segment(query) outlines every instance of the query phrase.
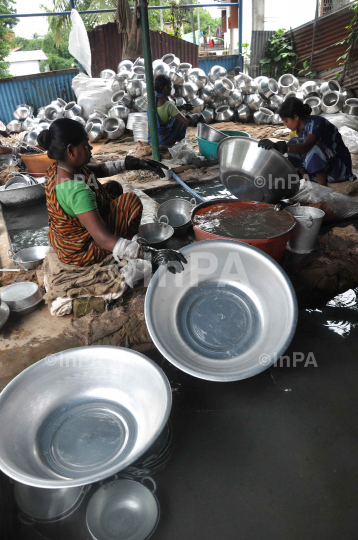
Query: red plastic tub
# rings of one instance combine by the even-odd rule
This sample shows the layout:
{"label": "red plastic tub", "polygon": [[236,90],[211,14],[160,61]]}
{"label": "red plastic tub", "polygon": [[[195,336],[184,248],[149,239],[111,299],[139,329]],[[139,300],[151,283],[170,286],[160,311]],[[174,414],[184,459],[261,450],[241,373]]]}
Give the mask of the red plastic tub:
{"label": "red plastic tub", "polygon": [[[233,206],[238,213],[244,209],[254,209],[260,212],[269,208],[274,209],[274,205],[270,204],[245,201],[238,201],[231,199],[216,199],[197,205],[192,213],[192,220],[196,241],[219,239],[226,239],[228,238],[252,245],[263,251],[275,260],[279,262],[283,256],[285,248],[291,232],[296,224],[295,219],[288,212],[280,211],[284,216],[284,232],[276,235],[265,238],[253,239],[239,238],[235,238],[227,236],[220,236],[206,231],[200,228],[194,221],[196,215],[202,215],[210,211],[215,210],[215,206],[219,208],[223,205],[228,205]],[[283,215],[280,215],[282,222]]]}

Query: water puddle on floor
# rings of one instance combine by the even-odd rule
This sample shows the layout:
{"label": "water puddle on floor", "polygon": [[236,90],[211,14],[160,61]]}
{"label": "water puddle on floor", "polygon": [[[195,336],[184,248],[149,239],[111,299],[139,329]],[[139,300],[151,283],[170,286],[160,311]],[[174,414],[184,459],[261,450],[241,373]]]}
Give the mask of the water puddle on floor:
{"label": "water puddle on floor", "polygon": [[[228,198],[237,199],[229,191],[225,189],[223,185],[219,179],[212,181],[189,186],[197,193],[197,194],[209,200],[224,198]],[[150,193],[148,194],[159,203],[165,202],[167,200],[177,198],[183,198],[189,200],[193,197],[183,188],[179,186],[177,187],[173,187]],[[198,200],[197,203],[202,202]]]}

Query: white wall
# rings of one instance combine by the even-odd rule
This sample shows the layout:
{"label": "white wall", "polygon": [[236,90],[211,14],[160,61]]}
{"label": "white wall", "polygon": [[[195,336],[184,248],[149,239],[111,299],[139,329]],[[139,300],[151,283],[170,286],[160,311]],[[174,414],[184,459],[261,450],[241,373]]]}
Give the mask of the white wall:
{"label": "white wall", "polygon": [[12,76],[19,76],[33,74],[40,73],[40,61],[36,60],[32,60],[34,61],[28,61],[11,63],[10,66],[9,71]]}
{"label": "white wall", "polygon": [[[251,41],[252,21],[252,0],[243,0],[243,32],[242,43],[249,43],[249,45]],[[238,29],[234,29],[234,43],[235,55],[238,51]],[[229,47],[230,41],[230,29],[228,32],[224,33],[224,42],[225,46]],[[229,13],[230,8],[227,6],[227,13]]]}
{"label": "white wall", "polygon": [[300,26],[314,19],[316,7],[316,2],[313,0],[300,0],[297,2],[290,0],[265,0],[265,17],[264,30],[273,30],[275,31],[281,28],[285,28],[287,30]]}

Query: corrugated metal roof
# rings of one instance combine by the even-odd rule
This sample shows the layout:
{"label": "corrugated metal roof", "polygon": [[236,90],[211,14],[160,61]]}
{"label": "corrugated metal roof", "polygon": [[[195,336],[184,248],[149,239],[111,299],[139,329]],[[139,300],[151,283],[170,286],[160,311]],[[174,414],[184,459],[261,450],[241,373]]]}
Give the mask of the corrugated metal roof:
{"label": "corrugated metal roof", "polygon": [[45,73],[0,79],[0,120],[6,123],[10,122],[13,118],[13,112],[18,104],[26,103],[34,106],[35,111],[40,107],[48,105],[52,101],[59,97],[68,102],[76,99],[71,86],[73,77],[78,73],[78,69],[69,69]]}
{"label": "corrugated metal roof", "polygon": [[199,57],[199,68],[203,69],[203,70],[207,75],[213,66],[218,65],[224,67],[228,72],[234,68],[239,66],[239,59],[238,55],[227,55],[223,56],[217,55],[216,56],[204,57]]}
{"label": "corrugated metal roof", "polygon": [[[351,8],[352,3],[343,8],[334,12],[318,18],[316,22],[316,28],[314,40],[312,65],[310,65],[310,69],[319,72],[333,68],[339,68],[338,58],[345,53],[347,45],[336,45],[337,42],[341,41],[347,37],[349,32],[346,27],[348,26],[353,16]],[[312,46],[314,25],[315,21],[310,22],[297,28],[292,30],[291,34],[293,38],[294,46],[299,58],[297,68],[301,70],[304,60],[310,62],[312,51]],[[358,48],[356,48],[353,55],[353,60],[358,59]]]}
{"label": "corrugated metal roof", "polygon": [[30,51],[14,51],[10,53],[8,57],[4,58],[6,62],[14,63],[28,61],[34,61],[47,60],[48,58],[44,52],[45,51],[39,50],[34,50]]}
{"label": "corrugated metal roof", "polygon": [[[119,34],[116,23],[108,23],[105,25],[101,25],[92,30],[88,31],[88,35],[92,54],[92,76],[97,78],[102,70],[108,68],[116,71],[118,65],[121,60],[124,40],[123,34]],[[197,68],[198,64],[198,46],[170,35],[166,33],[150,31],[152,59],[158,59],[170,52],[175,54],[183,62],[188,62]]]}
{"label": "corrugated metal roof", "polygon": [[252,34],[250,47],[251,51],[249,71],[249,75],[254,78],[260,76],[262,72],[262,65],[259,63],[261,59],[265,57],[266,48],[268,43],[268,41],[275,32],[273,31],[252,31]]}

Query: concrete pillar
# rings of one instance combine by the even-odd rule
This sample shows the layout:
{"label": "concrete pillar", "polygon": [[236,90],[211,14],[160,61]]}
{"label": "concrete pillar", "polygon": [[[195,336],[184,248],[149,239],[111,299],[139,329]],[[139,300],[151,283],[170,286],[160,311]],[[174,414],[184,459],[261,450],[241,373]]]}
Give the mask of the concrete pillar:
{"label": "concrete pillar", "polygon": [[264,30],[265,8],[265,0],[252,0],[252,30],[255,31],[262,31]]}

